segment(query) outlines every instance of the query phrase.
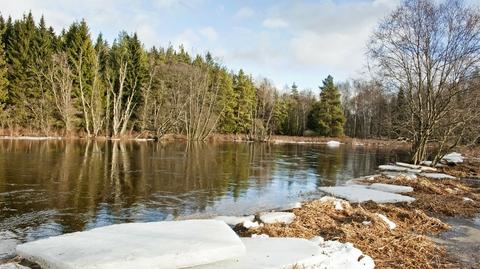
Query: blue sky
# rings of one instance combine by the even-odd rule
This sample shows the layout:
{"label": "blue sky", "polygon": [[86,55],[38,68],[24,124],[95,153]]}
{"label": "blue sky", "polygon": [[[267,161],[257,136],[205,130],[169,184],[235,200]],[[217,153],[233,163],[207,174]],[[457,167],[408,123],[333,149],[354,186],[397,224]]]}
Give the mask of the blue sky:
{"label": "blue sky", "polygon": [[138,1],[104,0],[61,1],[45,0],[0,0],[0,11],[3,16],[21,17],[23,13],[30,10],[37,18],[43,13],[48,24],[53,26],[57,32],[74,21],[86,18],[94,37],[101,31],[111,43],[122,29],[128,32],[137,32],[147,48],[155,45],[162,46],[183,44],[192,53],[204,53],[209,50],[225,65],[234,70],[242,68],[256,78],[266,77],[272,80],[276,86],[282,88],[295,82],[302,88],[315,89],[329,73],[338,81],[359,76],[366,70],[365,45],[371,32],[379,20],[391,12],[400,0],[370,0],[262,1],[166,0]]}

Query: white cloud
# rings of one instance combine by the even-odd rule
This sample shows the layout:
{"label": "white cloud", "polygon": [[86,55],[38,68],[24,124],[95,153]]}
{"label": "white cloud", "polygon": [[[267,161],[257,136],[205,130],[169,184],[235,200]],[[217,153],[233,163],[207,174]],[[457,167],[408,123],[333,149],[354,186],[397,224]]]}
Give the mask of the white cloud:
{"label": "white cloud", "polygon": [[242,7],[234,14],[234,18],[239,20],[251,18],[255,13],[255,12],[252,8],[248,7]]}
{"label": "white cloud", "polygon": [[267,28],[273,29],[280,28],[284,28],[288,27],[289,24],[285,21],[279,18],[266,18],[262,23],[263,26]]}
{"label": "white cloud", "polygon": [[209,41],[212,42],[216,41],[218,37],[218,34],[214,28],[210,26],[203,28],[199,30],[199,33]]}

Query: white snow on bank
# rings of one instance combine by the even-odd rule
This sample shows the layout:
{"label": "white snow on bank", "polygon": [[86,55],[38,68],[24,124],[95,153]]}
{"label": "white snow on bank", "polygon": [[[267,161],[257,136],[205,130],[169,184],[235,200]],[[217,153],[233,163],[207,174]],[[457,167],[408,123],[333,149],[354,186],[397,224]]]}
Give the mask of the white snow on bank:
{"label": "white snow on bank", "polygon": [[242,242],[245,244],[247,251],[246,255],[237,259],[200,266],[193,268],[200,269],[248,269],[252,268],[259,269],[288,269],[292,268],[313,269],[341,269],[346,268],[357,269],[371,269],[375,267],[373,261],[369,256],[364,256],[362,252],[354,247],[350,244],[344,244],[337,241],[326,241],[314,239],[313,241],[297,238],[242,238]]}
{"label": "white snow on bank", "polygon": [[344,200],[340,199],[330,196],[324,196],[318,200],[322,203],[332,203],[336,210],[344,210],[345,207],[349,207],[350,206],[349,202]]}
{"label": "white snow on bank", "polygon": [[243,225],[244,228],[248,229],[252,228],[256,228],[260,227],[260,224],[259,223],[255,221],[255,222],[249,220],[245,220],[242,225]]}
{"label": "white snow on bank", "polygon": [[388,203],[407,202],[411,202],[415,201],[415,198],[403,195],[381,191],[364,188],[348,186],[340,186],[336,187],[321,187],[318,189],[333,196],[342,198],[348,200],[349,202],[360,203],[372,200],[371,201],[379,203]]}
{"label": "white snow on bank", "polygon": [[389,229],[392,230],[396,228],[397,226],[394,222],[387,218],[385,215],[377,213],[377,215],[382,221],[386,223]]}
{"label": "white snow on bank", "polygon": [[248,221],[253,222],[253,221],[255,217],[254,215],[250,215],[248,216],[239,216],[241,217],[233,216],[218,216],[213,218],[213,219],[223,221],[227,224],[231,226],[235,226],[246,221]]}
{"label": "white snow on bank", "polygon": [[375,183],[368,186],[368,188],[383,191],[393,193],[404,193],[413,192],[413,188],[409,186],[398,185],[388,184],[379,183]]}
{"label": "white snow on bank", "polygon": [[333,141],[329,141],[325,144],[329,147],[339,147],[341,143],[339,141],[335,141],[331,140]]}
{"label": "white snow on bank", "polygon": [[267,224],[280,223],[289,224],[293,222],[295,218],[295,217],[294,213],[288,212],[265,212],[259,214],[259,217],[262,222]]}
{"label": "white snow on bank", "polygon": [[446,161],[444,162],[454,164],[460,163],[463,163],[464,159],[464,158],[461,153],[453,152],[446,155],[442,158],[442,161]]}
{"label": "white snow on bank", "polygon": [[455,179],[455,177],[447,174],[441,173],[420,173],[417,175],[433,179]]}
{"label": "white snow on bank", "polygon": [[88,231],[62,235],[19,245],[17,249],[17,254],[48,269],[97,269],[166,268],[181,268],[216,262],[223,260],[236,258],[245,254],[245,247],[240,239],[227,224],[222,221],[212,220],[188,220],[184,221],[170,221],[146,223],[132,223],[115,225],[98,228]]}

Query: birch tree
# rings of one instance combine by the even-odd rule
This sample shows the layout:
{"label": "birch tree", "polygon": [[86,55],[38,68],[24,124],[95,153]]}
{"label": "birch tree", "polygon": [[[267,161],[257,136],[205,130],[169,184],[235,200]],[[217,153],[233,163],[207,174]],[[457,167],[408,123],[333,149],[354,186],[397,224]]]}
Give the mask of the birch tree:
{"label": "birch tree", "polygon": [[[445,153],[445,143],[453,125],[457,125],[459,118],[449,120],[454,114],[461,115],[468,112],[457,107],[454,99],[467,95],[472,88],[464,86],[480,64],[480,14],[478,8],[472,8],[465,5],[462,1],[450,0],[439,2],[431,0],[406,0],[388,17],[382,21],[372,37],[369,47],[369,55],[373,60],[374,65],[390,87],[397,89],[404,88],[408,107],[411,115],[406,123],[412,143],[412,162],[418,163],[427,157],[427,146],[429,142],[436,141],[443,143],[436,155],[435,160],[439,160],[440,155]],[[467,125],[466,117],[458,127]]]}

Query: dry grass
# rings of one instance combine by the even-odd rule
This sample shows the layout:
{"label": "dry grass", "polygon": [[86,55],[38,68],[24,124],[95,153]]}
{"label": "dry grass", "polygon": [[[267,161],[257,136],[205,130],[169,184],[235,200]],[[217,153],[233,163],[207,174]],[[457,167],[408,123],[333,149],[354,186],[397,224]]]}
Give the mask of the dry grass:
{"label": "dry grass", "polygon": [[441,170],[444,172],[452,175],[459,178],[468,178],[479,179],[480,181],[480,163],[478,162],[467,161],[464,163],[462,163],[455,166],[451,166],[443,167]]}
{"label": "dry grass", "polygon": [[[374,203],[360,204],[345,206],[344,210],[335,210],[332,203],[321,202],[317,200],[308,203],[298,209],[292,210],[297,217],[294,222],[288,225],[276,224],[270,224],[254,229],[247,230],[237,227],[237,232],[244,236],[263,233],[273,237],[299,237],[308,239],[319,235],[328,240],[338,240],[342,242],[350,242],[375,260],[377,268],[447,268],[452,265],[445,254],[445,250],[432,242],[426,235],[433,234],[446,230],[450,227],[437,219],[428,216],[420,210],[411,210],[392,205],[378,205]],[[381,213],[397,224],[397,229],[391,230],[375,213]],[[370,221],[372,225],[364,225],[363,221]]]}
{"label": "dry grass", "polygon": [[[369,183],[376,182],[410,186],[414,188],[414,192],[410,195],[416,198],[416,201],[408,205],[404,205],[406,208],[423,210],[431,215],[440,216],[450,216],[473,217],[480,212],[480,194],[479,190],[457,180],[447,180],[429,179],[420,177],[416,180],[410,180],[403,178],[398,178],[394,180],[383,177],[377,177],[372,181],[368,181]],[[472,201],[464,199],[469,197]]]}
{"label": "dry grass", "polygon": [[[377,182],[410,186],[414,188],[414,192],[410,194],[416,198],[415,202],[408,204],[404,203],[392,205],[377,204],[372,202],[344,206],[344,210],[335,210],[333,203],[329,202],[312,201],[293,211],[297,217],[294,222],[288,225],[282,224],[268,224],[262,227],[248,230],[239,226],[235,229],[240,235],[245,236],[263,233],[273,237],[299,237],[308,239],[318,235],[323,237],[327,240],[338,240],[342,242],[350,242],[355,246],[374,259],[377,268],[458,268],[455,261],[446,254],[446,250],[432,241],[428,236],[437,234],[450,228],[436,217],[450,216],[473,217],[480,212],[480,194],[479,189],[456,180],[437,180],[420,177],[415,180],[400,178],[394,180],[383,177],[376,177],[374,181],[364,180],[369,183]],[[378,217],[377,213],[384,214],[398,226],[393,231]],[[458,167],[458,174],[464,169],[473,169],[467,165]],[[372,222],[365,226],[364,221]]]}

